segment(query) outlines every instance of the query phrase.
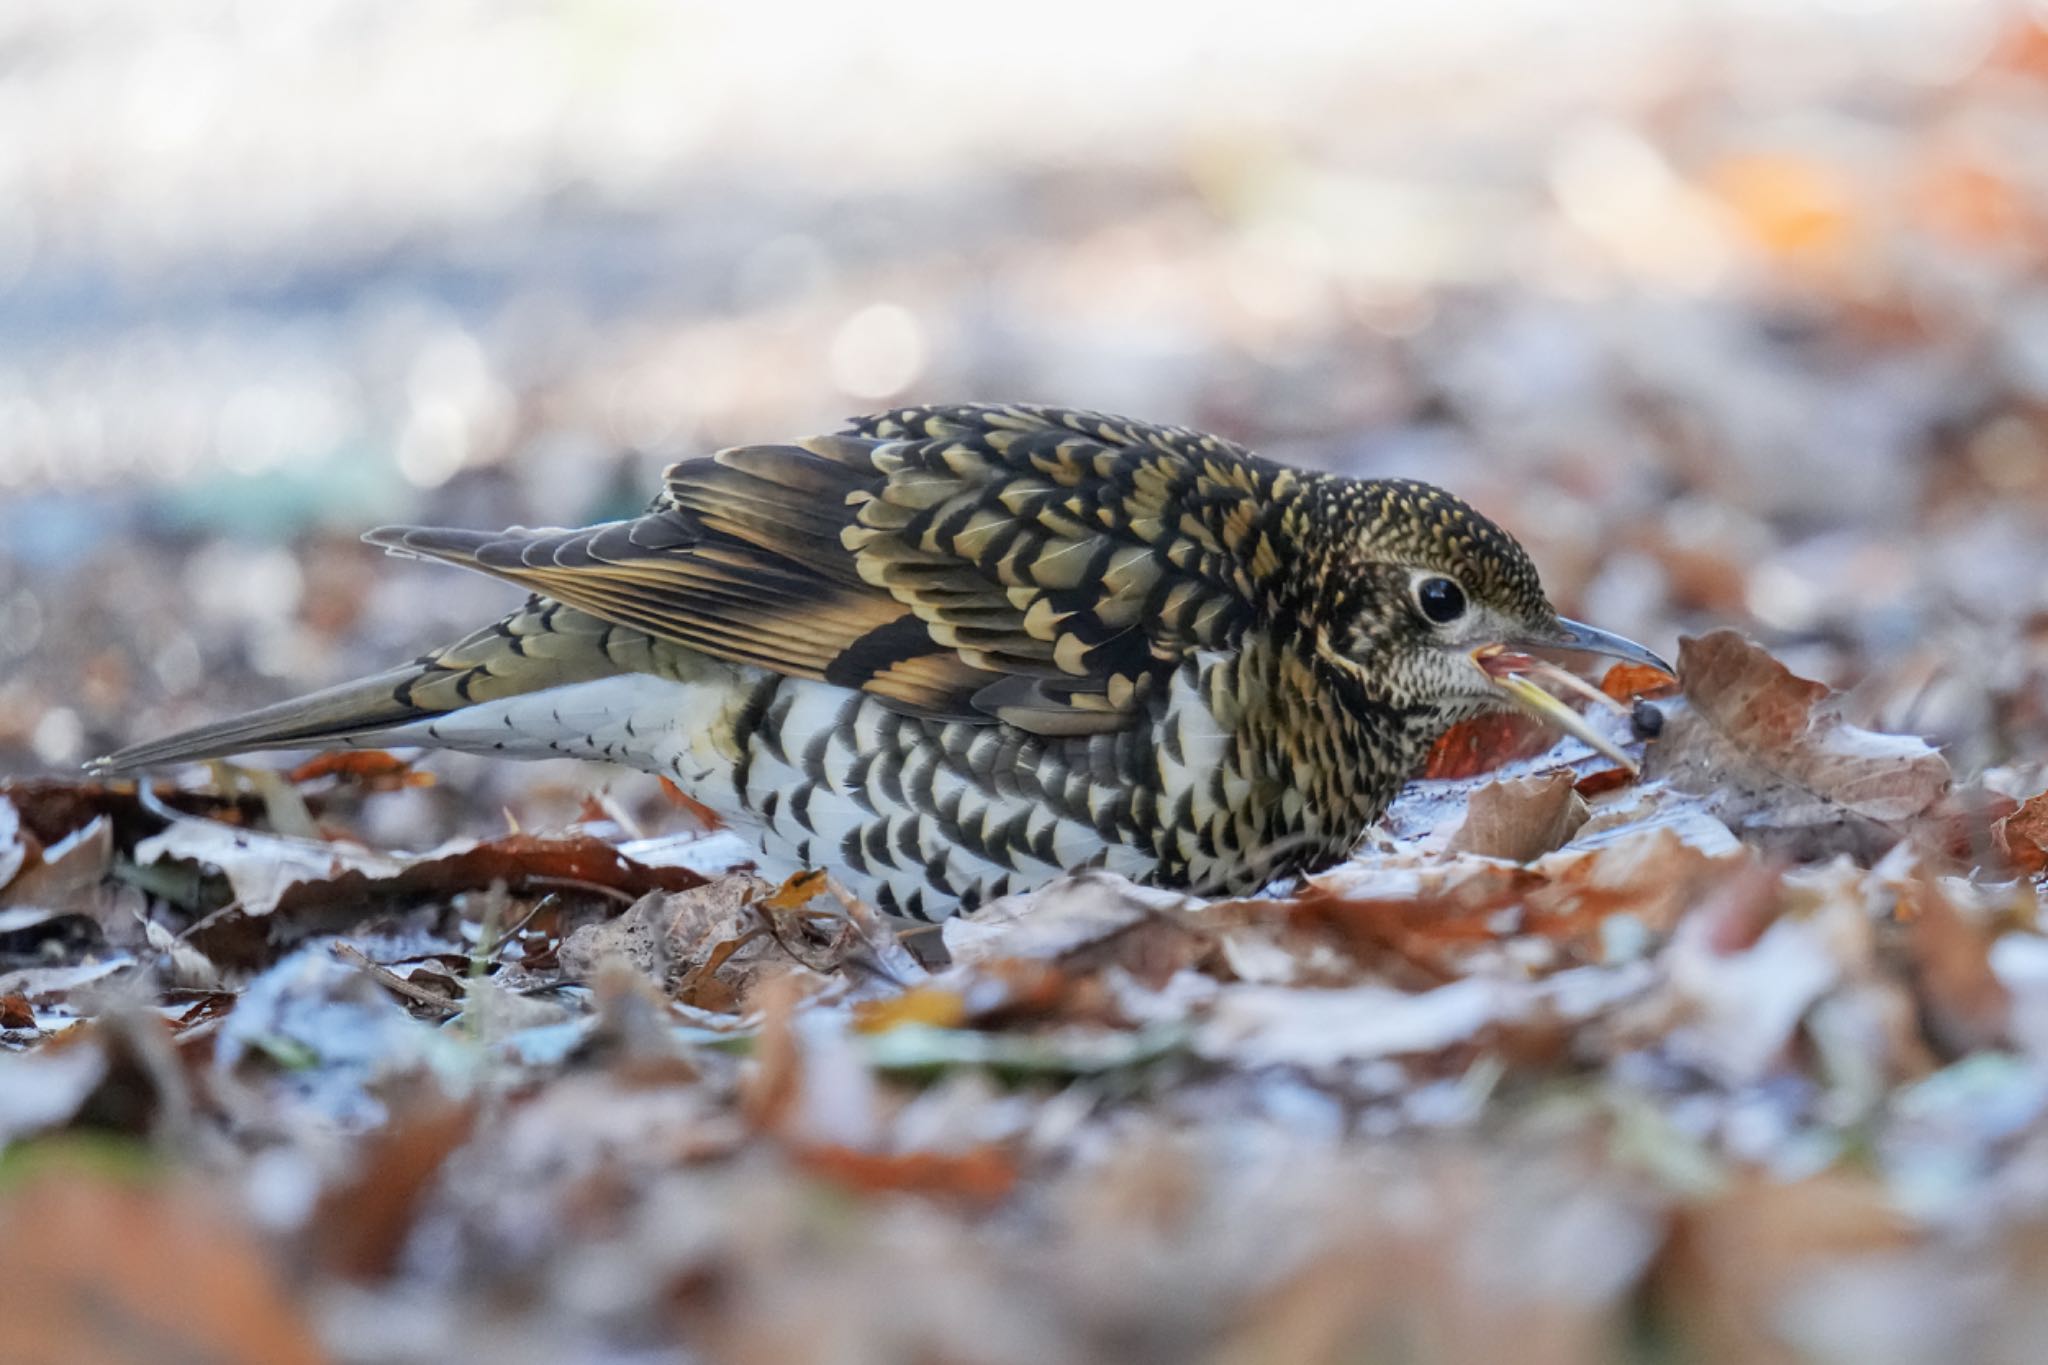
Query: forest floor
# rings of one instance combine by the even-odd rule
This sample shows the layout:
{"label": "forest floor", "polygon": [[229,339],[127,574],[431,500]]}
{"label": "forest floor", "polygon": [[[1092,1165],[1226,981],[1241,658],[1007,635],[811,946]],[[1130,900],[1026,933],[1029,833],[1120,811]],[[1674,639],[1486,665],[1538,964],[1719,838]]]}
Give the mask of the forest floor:
{"label": "forest floor", "polygon": [[[1946,73],[1741,86],[1711,60],[1661,73],[1654,97],[1626,92],[1433,127],[1429,172],[1341,141],[1385,114],[1370,91],[1276,144],[1216,139],[1148,167],[1015,166],[864,206],[701,194],[602,220],[575,194],[533,210],[536,256],[580,262],[549,292],[434,310],[354,297],[281,321],[236,294],[202,344],[175,345],[118,319],[1,396],[0,764],[0,1210],[0,1361],[1037,1361],[2032,1362],[2048,1325],[2048,411],[2048,32],[2018,21]],[[78,777],[91,753],[407,658],[504,610],[499,584],[379,558],[352,538],[375,520],[570,523],[631,509],[667,459],[818,428],[820,401],[905,383],[921,398],[1048,398],[1210,426],[1286,460],[1446,483],[1521,537],[1562,609],[1675,657],[1679,679],[1612,671],[1601,722],[1643,758],[1640,777],[1516,724],[1469,727],[1442,748],[1349,863],[1249,900],[1198,901],[1089,876],[908,934],[816,876],[772,886],[734,868],[745,851],[640,774],[399,754],[190,769],[145,786]],[[679,290],[624,318],[564,305],[620,259],[713,272],[730,213],[787,227],[732,292]],[[173,479],[158,465],[190,402],[231,415]],[[379,279],[435,280],[431,232],[389,244]]]}

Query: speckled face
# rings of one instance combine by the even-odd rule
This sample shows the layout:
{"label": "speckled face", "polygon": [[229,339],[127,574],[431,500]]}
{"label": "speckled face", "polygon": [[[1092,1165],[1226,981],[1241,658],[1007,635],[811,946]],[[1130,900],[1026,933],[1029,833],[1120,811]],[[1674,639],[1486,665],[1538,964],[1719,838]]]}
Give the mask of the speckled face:
{"label": "speckled face", "polygon": [[1545,638],[1557,632],[1557,620],[1526,552],[1513,538],[1462,501],[1434,486],[1404,480],[1355,485],[1347,492],[1357,531],[1337,552],[1342,560],[1329,637],[1338,655],[1356,667],[1370,693],[1401,706],[1434,708],[1446,723],[1506,704],[1497,687],[1473,661],[1472,652],[1489,645]]}

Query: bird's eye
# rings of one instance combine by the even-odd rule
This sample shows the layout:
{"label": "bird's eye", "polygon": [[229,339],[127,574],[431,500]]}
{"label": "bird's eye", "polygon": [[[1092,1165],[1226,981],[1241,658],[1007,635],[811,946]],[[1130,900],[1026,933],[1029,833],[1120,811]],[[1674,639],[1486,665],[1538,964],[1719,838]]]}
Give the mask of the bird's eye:
{"label": "bird's eye", "polygon": [[1441,625],[1450,623],[1464,614],[1467,604],[1466,595],[1458,583],[1448,577],[1433,576],[1419,579],[1413,592],[1419,609],[1429,621]]}

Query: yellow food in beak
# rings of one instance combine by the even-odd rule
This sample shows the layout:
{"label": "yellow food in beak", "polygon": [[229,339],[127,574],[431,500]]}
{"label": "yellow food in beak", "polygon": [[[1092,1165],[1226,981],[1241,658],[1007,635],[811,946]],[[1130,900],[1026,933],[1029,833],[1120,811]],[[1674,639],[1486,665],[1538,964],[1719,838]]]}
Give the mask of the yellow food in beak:
{"label": "yellow food in beak", "polygon": [[1561,699],[1539,686],[1535,679],[1542,678],[1582,694],[1625,714],[1629,708],[1559,666],[1495,643],[1474,651],[1471,658],[1513,706],[1558,728],[1634,773],[1640,772],[1636,761]]}

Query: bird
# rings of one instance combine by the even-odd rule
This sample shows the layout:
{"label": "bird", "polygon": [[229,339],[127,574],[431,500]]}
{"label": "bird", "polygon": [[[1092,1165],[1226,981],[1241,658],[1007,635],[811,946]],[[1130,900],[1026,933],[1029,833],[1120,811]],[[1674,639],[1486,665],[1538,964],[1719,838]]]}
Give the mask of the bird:
{"label": "bird", "polygon": [[1536,714],[1631,768],[1629,756],[1534,679],[1563,672],[1527,651],[1576,651],[1672,670],[1641,644],[1557,615],[1523,546],[1461,499],[1429,483],[1298,470],[1212,433],[1030,403],[899,406],[806,440],[739,446],[672,465],[644,514],[576,529],[384,527],[363,538],[393,554],[442,561],[502,578],[530,595],[505,617],[405,665],[96,759],[103,776],[275,748],[419,746],[521,758],[576,756],[657,772],[759,845],[763,872],[823,869],[884,912],[931,921],[1090,867],[1201,895],[1246,894],[1349,857],[1443,732],[1461,719],[1508,708]]}

